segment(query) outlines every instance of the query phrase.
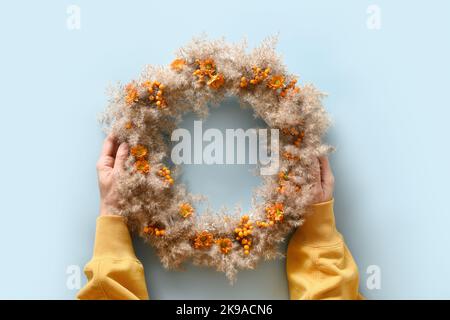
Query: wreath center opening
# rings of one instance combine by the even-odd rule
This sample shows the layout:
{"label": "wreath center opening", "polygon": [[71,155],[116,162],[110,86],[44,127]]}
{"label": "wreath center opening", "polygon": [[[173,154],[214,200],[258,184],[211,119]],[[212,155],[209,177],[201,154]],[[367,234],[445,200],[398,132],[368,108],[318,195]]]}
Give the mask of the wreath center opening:
{"label": "wreath center opening", "polygon": [[215,213],[225,206],[228,210],[238,204],[244,212],[251,210],[251,201],[254,189],[261,185],[262,180],[257,171],[259,151],[258,142],[250,139],[257,139],[258,135],[252,135],[249,130],[267,129],[267,125],[262,119],[254,117],[253,111],[250,106],[241,106],[238,97],[228,97],[217,106],[209,106],[209,114],[207,118],[201,119],[193,113],[187,114],[177,128],[182,130],[177,141],[172,141],[172,161],[178,162],[182,170],[180,180],[193,194],[201,194],[207,197],[208,202],[195,204],[196,212],[202,213],[209,204]]}

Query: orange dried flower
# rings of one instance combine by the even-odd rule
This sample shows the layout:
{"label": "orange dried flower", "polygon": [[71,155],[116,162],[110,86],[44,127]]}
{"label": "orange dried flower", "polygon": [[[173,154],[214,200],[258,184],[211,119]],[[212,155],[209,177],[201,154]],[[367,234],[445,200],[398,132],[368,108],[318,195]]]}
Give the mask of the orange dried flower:
{"label": "orange dried flower", "polygon": [[296,87],[297,79],[293,79],[281,90],[280,95],[282,97],[286,97],[290,89],[293,94],[300,92],[298,87]]}
{"label": "orange dried flower", "polygon": [[274,90],[276,90],[282,88],[284,85],[284,77],[281,75],[276,75],[272,76],[267,85],[270,88]]}
{"label": "orange dried flower", "polygon": [[211,247],[211,246],[213,242],[213,236],[210,232],[206,231],[202,231],[202,232],[197,234],[194,240],[194,247],[197,249],[205,249]]}
{"label": "orange dried flower", "polygon": [[187,218],[192,216],[194,211],[193,207],[188,203],[184,203],[180,205],[180,213],[183,218]]}
{"label": "orange dried flower", "polygon": [[286,171],[280,171],[278,175],[280,181],[281,180],[288,180],[289,178],[288,172]]}
{"label": "orange dried flower", "polygon": [[140,172],[144,174],[147,174],[150,170],[150,166],[147,160],[137,160],[134,165],[135,165],[135,169]]}
{"label": "orange dried flower", "polygon": [[284,193],[285,189],[285,184],[288,179],[289,181],[289,175],[287,171],[280,171],[278,175],[278,183],[279,185],[277,189],[279,193]]}
{"label": "orange dried flower", "polygon": [[276,222],[282,222],[284,218],[284,207],[282,203],[274,203],[276,204],[266,207],[267,218],[271,221],[275,223]]}
{"label": "orange dried flower", "polygon": [[196,69],[193,74],[198,77],[198,81],[203,84],[206,80],[204,78],[212,80],[210,79],[215,75],[216,71],[216,66],[214,60],[210,58],[203,60],[196,60],[196,64],[198,65],[197,71]]}
{"label": "orange dried flower", "polygon": [[125,128],[127,129],[131,129],[133,126],[132,122],[128,122],[125,124]]}
{"label": "orange dried flower", "polygon": [[211,71],[215,71],[216,66],[214,60],[210,58],[200,61],[198,61],[199,66],[200,70]]}
{"label": "orange dried flower", "polygon": [[134,82],[131,82],[133,83],[129,83],[125,88],[126,94],[125,100],[127,104],[132,104],[138,101],[138,91],[136,86]]}
{"label": "orange dried flower", "polygon": [[207,83],[210,87],[217,90],[218,89],[224,84],[224,77],[222,74],[219,74],[212,76],[208,82]]}
{"label": "orange dried flower", "polygon": [[277,191],[281,194],[285,192],[285,186],[283,185],[279,185],[277,189]]}
{"label": "orange dried flower", "polygon": [[131,150],[131,154],[138,160],[142,160],[146,158],[148,154],[148,149],[144,146],[139,144],[137,145],[132,147]]}
{"label": "orange dried flower", "polygon": [[232,248],[232,240],[228,238],[221,238],[217,240],[216,239],[216,243],[220,248],[221,252],[224,254],[226,254],[230,252]]}
{"label": "orange dried flower", "polygon": [[176,59],[172,61],[171,65],[170,65],[172,69],[178,72],[182,70],[186,64],[186,61],[183,59]]}

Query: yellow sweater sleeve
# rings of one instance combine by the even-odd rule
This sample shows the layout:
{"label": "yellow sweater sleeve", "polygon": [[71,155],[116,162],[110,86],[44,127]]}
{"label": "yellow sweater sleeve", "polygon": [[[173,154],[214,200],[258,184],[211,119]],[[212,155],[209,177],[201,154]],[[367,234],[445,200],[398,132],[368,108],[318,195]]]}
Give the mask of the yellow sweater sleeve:
{"label": "yellow sweater sleeve", "polygon": [[346,246],[342,236],[336,229],[333,208],[333,200],[313,205],[310,215],[306,217],[305,222],[294,234],[289,242],[287,256],[287,275],[289,287],[290,298],[295,300],[300,299],[362,299],[358,291],[359,279],[357,266],[349,250]]}
{"label": "yellow sweater sleeve", "polygon": [[96,237],[93,257],[87,264],[84,271],[88,279],[87,285],[78,292],[78,299],[148,299],[148,294],[145,279],[143,266],[137,258],[134,252],[130,235],[123,218],[119,216],[102,216],[97,219]]}
{"label": "yellow sweater sleeve", "polygon": [[[304,224],[295,233],[289,243],[287,255],[287,275],[291,299],[361,299],[362,297],[358,292],[358,272],[357,267],[342,237],[336,229],[333,211],[333,200],[313,206],[311,215],[307,217]],[[149,299],[145,281],[143,266],[136,257],[133,249],[130,235],[123,218],[118,216],[102,216],[97,219],[96,237],[93,257],[85,268],[85,273],[88,279],[86,286],[79,291],[77,298],[82,299]]]}

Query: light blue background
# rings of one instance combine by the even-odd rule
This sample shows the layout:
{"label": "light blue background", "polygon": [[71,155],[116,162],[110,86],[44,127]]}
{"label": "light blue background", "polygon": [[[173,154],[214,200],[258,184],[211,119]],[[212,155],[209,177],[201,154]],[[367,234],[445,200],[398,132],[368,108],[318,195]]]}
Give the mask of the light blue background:
{"label": "light blue background", "polygon": [[[102,139],[96,116],[105,106],[104,88],[111,82],[131,80],[145,64],[168,64],[173,57],[172,52],[194,36],[206,31],[211,37],[225,36],[231,42],[247,37],[251,47],[279,31],[279,50],[290,70],[329,94],[324,103],[335,121],[327,140],[338,148],[331,159],[337,182],[335,195],[337,223],[360,268],[362,293],[369,298],[450,298],[449,277],[450,210],[448,205],[450,172],[449,135],[450,31],[450,3],[446,1],[323,1],[85,1],[2,1],[0,8],[0,86],[1,90],[0,225],[0,298],[73,298],[77,292],[66,287],[66,270],[69,265],[83,266],[91,256],[98,205],[95,165]],[[188,267],[186,272],[170,272],[163,270],[153,252],[137,240],[135,249],[145,266],[151,296],[156,299],[175,298],[288,298],[283,260],[261,264],[256,271],[241,272],[236,286],[230,287],[223,275],[210,270]],[[206,191],[215,206],[241,201],[244,206],[249,204],[250,189],[259,183],[244,167],[236,168],[188,168],[186,180],[194,191]],[[226,127],[234,117],[241,117],[237,126],[252,126],[250,115],[231,107],[232,112],[216,111],[209,120]],[[81,31],[69,31],[66,27],[66,8],[71,3],[81,7]],[[381,31],[366,28],[367,7],[376,3],[382,10]],[[381,290],[368,290],[366,268],[371,265],[378,265],[383,273]],[[215,175],[223,177],[221,187]]]}

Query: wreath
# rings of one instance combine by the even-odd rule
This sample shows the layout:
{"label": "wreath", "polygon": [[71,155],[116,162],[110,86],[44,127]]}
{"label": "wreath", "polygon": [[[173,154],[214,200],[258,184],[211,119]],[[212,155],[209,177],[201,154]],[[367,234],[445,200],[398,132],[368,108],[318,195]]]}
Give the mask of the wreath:
{"label": "wreath", "polygon": [[[111,88],[109,103],[102,120],[107,130],[113,133],[121,142],[126,141],[130,146],[130,155],[116,187],[120,198],[120,206],[117,213],[125,217],[131,230],[137,233],[153,246],[165,267],[179,269],[183,262],[190,261],[195,265],[214,267],[224,273],[233,281],[239,269],[253,269],[261,258],[272,259],[281,255],[278,251],[278,246],[293,229],[301,225],[312,197],[311,187],[314,180],[314,164],[317,157],[327,153],[331,148],[321,143],[321,138],[329,126],[329,119],[321,103],[324,94],[309,84],[298,84],[296,76],[289,74],[275,50],[276,38],[270,38],[248,53],[246,43],[229,44],[222,39],[211,41],[203,37],[194,39],[178,51],[172,63],[165,67],[146,66],[139,79],[124,85],[119,84]],[[200,214],[196,213],[195,203],[202,200],[201,196],[190,194],[184,185],[176,182],[181,170],[177,165],[170,165],[170,147],[168,138],[186,112],[194,112],[203,117],[208,116],[208,104],[217,105],[228,96],[238,97],[241,103],[252,107],[256,117],[262,118],[270,128],[278,129],[280,133],[279,141],[280,159],[279,171],[275,175],[261,176],[263,184],[254,191],[252,209],[243,216],[240,211],[215,213],[208,209]]]}

